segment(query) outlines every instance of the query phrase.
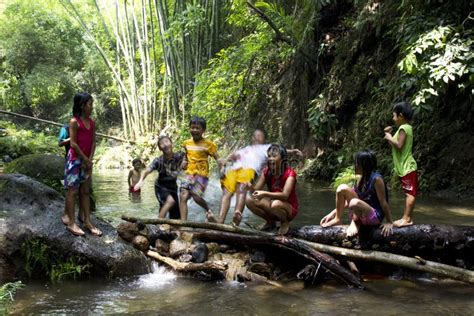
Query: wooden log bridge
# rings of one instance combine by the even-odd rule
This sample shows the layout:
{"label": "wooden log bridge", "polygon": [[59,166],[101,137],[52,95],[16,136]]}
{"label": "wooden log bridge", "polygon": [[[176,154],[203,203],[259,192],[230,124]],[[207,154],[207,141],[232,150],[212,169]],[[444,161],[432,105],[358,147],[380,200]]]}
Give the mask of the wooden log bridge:
{"label": "wooden log bridge", "polygon": [[[308,226],[292,230],[288,237],[282,237],[286,240],[291,240],[296,242],[299,246],[304,245],[316,251],[356,261],[366,261],[392,265],[417,271],[426,272],[440,277],[452,279],[474,284],[474,271],[438,262],[431,261],[416,254],[416,249],[422,249],[427,253],[434,249],[440,250],[441,244],[447,249],[447,245],[454,245],[456,256],[468,263],[472,261],[474,241],[474,227],[438,225],[415,225],[394,230],[393,236],[382,238],[379,229],[362,232],[360,238],[363,242],[350,241],[346,239],[343,227],[322,228],[318,226]],[[123,220],[131,222],[140,222],[144,224],[167,224],[173,226],[203,229],[195,235],[210,239],[225,239],[237,241],[257,243],[261,242],[277,242],[282,239],[270,233],[222,224],[162,219],[141,219],[122,215]],[[369,250],[344,248],[333,244],[349,247],[359,247],[370,245]],[[408,256],[392,253],[397,252],[402,253],[413,253],[415,256]],[[417,247],[416,237],[422,234],[419,238],[423,244]],[[371,236],[375,239],[370,243],[367,238]],[[380,248],[391,252],[379,251]],[[436,259],[443,259],[443,256]],[[211,232],[220,231],[221,233]]]}

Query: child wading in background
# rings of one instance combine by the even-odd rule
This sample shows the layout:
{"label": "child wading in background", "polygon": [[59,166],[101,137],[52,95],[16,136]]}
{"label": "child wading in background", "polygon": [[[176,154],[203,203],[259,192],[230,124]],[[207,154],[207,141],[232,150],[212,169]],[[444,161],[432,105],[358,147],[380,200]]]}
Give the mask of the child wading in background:
{"label": "child wading in background", "polygon": [[188,213],[187,201],[192,197],[196,203],[205,209],[208,221],[212,222],[216,221],[213,214],[206,201],[202,197],[206,189],[208,182],[209,166],[208,157],[211,156],[216,160],[220,170],[222,167],[222,163],[219,159],[217,152],[217,147],[215,143],[203,137],[206,127],[206,122],[204,118],[200,117],[194,117],[190,120],[189,127],[192,138],[183,143],[185,154],[182,164],[182,169],[184,169],[186,174],[186,180],[181,185],[180,190],[180,205],[181,219],[186,221]]}
{"label": "child wading in background", "polygon": [[167,136],[160,136],[158,139],[158,147],[163,153],[162,157],[155,158],[152,162],[142,174],[140,179],[135,186],[135,190],[140,190],[146,177],[156,169],[159,173],[154,185],[156,198],[158,199],[160,205],[159,218],[165,218],[169,211],[169,219],[180,219],[181,215],[180,215],[178,195],[177,177],[180,169],[183,157],[183,153],[174,153],[171,139]]}
{"label": "child wading in background", "polygon": [[74,96],[73,109],[73,117],[70,121],[69,127],[70,137],[70,148],[67,159],[65,170],[65,178],[64,185],[67,190],[65,207],[65,211],[61,218],[62,222],[66,225],[68,230],[73,234],[79,236],[84,235],[84,231],[75,223],[75,197],[78,191],[81,205],[84,227],[94,235],[101,236],[102,232],[92,224],[90,217],[90,191],[92,171],[92,161],[95,149],[95,126],[94,122],[90,116],[92,111],[93,103],[93,99],[91,95],[86,93],[78,93]]}
{"label": "child wading in background", "polygon": [[141,172],[140,170],[142,165],[142,161],[138,158],[134,158],[132,162],[133,169],[130,170],[128,177],[129,192],[131,193],[135,193],[139,194],[141,192],[140,188],[136,189],[135,190],[135,185],[138,183],[141,178]]}
{"label": "child wading in background", "polygon": [[[320,221],[320,225],[323,227],[342,225],[342,216],[343,212],[347,207],[350,211],[351,222],[347,230],[347,236],[350,237],[358,234],[360,226],[370,226],[381,225],[383,236],[391,235],[393,226],[391,212],[388,202],[388,193],[386,185],[381,174],[376,171],[377,165],[377,161],[375,155],[370,151],[365,150],[357,153],[354,160],[355,169],[355,173],[361,176],[354,187],[352,188],[345,184],[338,186],[336,193],[336,208]],[[388,223],[380,225],[385,217]]]}
{"label": "child wading in background", "polygon": [[[289,222],[294,219],[297,214],[299,205],[296,193],[296,173],[289,165],[288,156],[287,151],[284,146],[277,144],[272,144],[267,150],[268,159],[266,167],[254,187],[249,182],[247,185],[252,195],[246,198],[246,205],[254,214],[264,219],[266,222],[261,230],[272,230],[275,226],[275,222],[279,221],[281,223],[278,234],[286,234],[289,229]],[[266,183],[268,191],[262,190]]]}
{"label": "child wading in background", "polygon": [[392,148],[392,155],[394,163],[394,170],[400,180],[402,188],[406,196],[404,212],[402,218],[394,222],[394,226],[400,227],[404,226],[413,225],[412,219],[416,196],[418,192],[417,164],[412,154],[413,140],[413,129],[409,122],[411,121],[413,114],[410,104],[406,102],[401,102],[394,105],[393,110],[393,120],[398,128],[394,135],[391,135],[392,127],[385,128],[385,136]]}

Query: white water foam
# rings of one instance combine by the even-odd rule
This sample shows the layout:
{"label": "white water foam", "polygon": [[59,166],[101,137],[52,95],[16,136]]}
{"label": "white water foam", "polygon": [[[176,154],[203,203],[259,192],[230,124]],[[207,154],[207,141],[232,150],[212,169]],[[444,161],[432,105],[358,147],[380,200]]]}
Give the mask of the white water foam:
{"label": "white water foam", "polygon": [[153,289],[160,288],[166,285],[171,283],[179,277],[176,274],[162,266],[160,266],[155,262],[153,262],[152,267],[153,272],[142,276],[137,280],[139,287],[144,288]]}

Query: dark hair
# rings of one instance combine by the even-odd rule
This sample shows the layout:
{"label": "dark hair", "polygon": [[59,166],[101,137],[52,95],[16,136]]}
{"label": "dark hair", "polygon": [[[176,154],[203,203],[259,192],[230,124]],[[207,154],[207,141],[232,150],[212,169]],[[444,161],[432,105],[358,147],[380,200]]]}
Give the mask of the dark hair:
{"label": "dark hair", "polygon": [[133,165],[138,162],[141,164],[142,163],[140,158],[135,158],[134,160],[133,158],[132,165]]}
{"label": "dark hair", "polygon": [[393,112],[394,112],[398,115],[402,114],[404,118],[408,121],[409,121],[412,119],[413,115],[413,111],[411,107],[410,103],[403,101],[405,102],[401,102],[394,104],[393,108]]}
{"label": "dark hair", "polygon": [[79,92],[75,94],[73,101],[73,116],[81,116],[82,112],[82,106],[86,104],[89,100],[93,99],[91,95],[87,93],[79,93]]}
{"label": "dark hair", "polygon": [[377,160],[375,155],[372,151],[368,150],[362,150],[355,154],[354,159],[354,166],[355,170],[359,165],[362,169],[362,177],[358,185],[358,188],[361,192],[363,188],[369,180],[372,173],[376,170],[377,166]]}
{"label": "dark hair", "polygon": [[167,139],[171,142],[172,142],[171,138],[167,135],[161,135],[160,137],[159,135],[157,142],[158,148],[160,148],[161,150],[160,143],[163,139]]}
{"label": "dark hair", "polygon": [[[282,160],[280,168],[280,175],[275,184],[277,186],[279,186],[280,180],[284,172],[289,166],[288,154],[286,149],[283,145],[273,143],[275,144],[271,144],[267,151],[268,155],[269,154],[273,152],[278,152]],[[273,173],[271,169],[269,167],[268,172],[268,176],[266,180],[268,189],[271,191],[271,178],[273,177]]]}
{"label": "dark hair", "polygon": [[265,138],[267,138],[267,134],[265,130],[262,128],[257,128],[254,130],[254,134],[256,131],[259,131],[263,134]]}
{"label": "dark hair", "polygon": [[206,129],[206,121],[203,117],[195,116],[190,119],[189,126],[194,125],[192,124],[197,124],[201,126],[205,131]]}

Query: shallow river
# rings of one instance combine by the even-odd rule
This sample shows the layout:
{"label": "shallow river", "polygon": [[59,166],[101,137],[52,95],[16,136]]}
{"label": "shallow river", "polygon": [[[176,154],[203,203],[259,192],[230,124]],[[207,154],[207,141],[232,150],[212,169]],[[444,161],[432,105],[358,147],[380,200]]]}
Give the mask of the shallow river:
{"label": "shallow river", "polygon": [[[301,289],[299,284],[288,284],[286,288],[279,289],[266,285],[245,285],[232,282],[203,282],[178,276],[162,267],[155,266],[154,272],[140,277],[109,280],[68,281],[53,285],[43,282],[31,282],[17,294],[14,313],[19,314],[115,314],[119,313],[209,315],[269,315],[360,314],[376,315],[413,314],[445,314],[474,315],[474,287],[453,281],[435,281],[423,278],[411,279],[401,279],[395,275],[389,279],[365,279],[366,291],[349,289],[339,283],[331,282],[315,287]],[[120,222],[120,214],[146,217],[157,217],[158,206],[153,189],[154,175],[147,179],[139,200],[130,199],[127,186],[127,171],[106,171],[94,174],[94,189],[97,196],[97,215],[109,220],[115,225]],[[460,202],[420,196],[415,209],[415,222],[420,223],[439,223],[474,226],[474,207],[472,201]],[[294,226],[316,224],[334,205],[334,191],[321,184],[307,183],[298,183],[298,195],[300,202],[300,212],[293,222]],[[217,181],[210,183],[205,197],[217,214],[221,190]],[[404,200],[401,193],[391,193],[391,204],[395,219],[400,217]],[[204,220],[204,212],[191,201],[189,215],[190,220]],[[247,209],[243,217],[243,222],[260,223]],[[228,216],[228,222],[232,217],[232,207]]]}

